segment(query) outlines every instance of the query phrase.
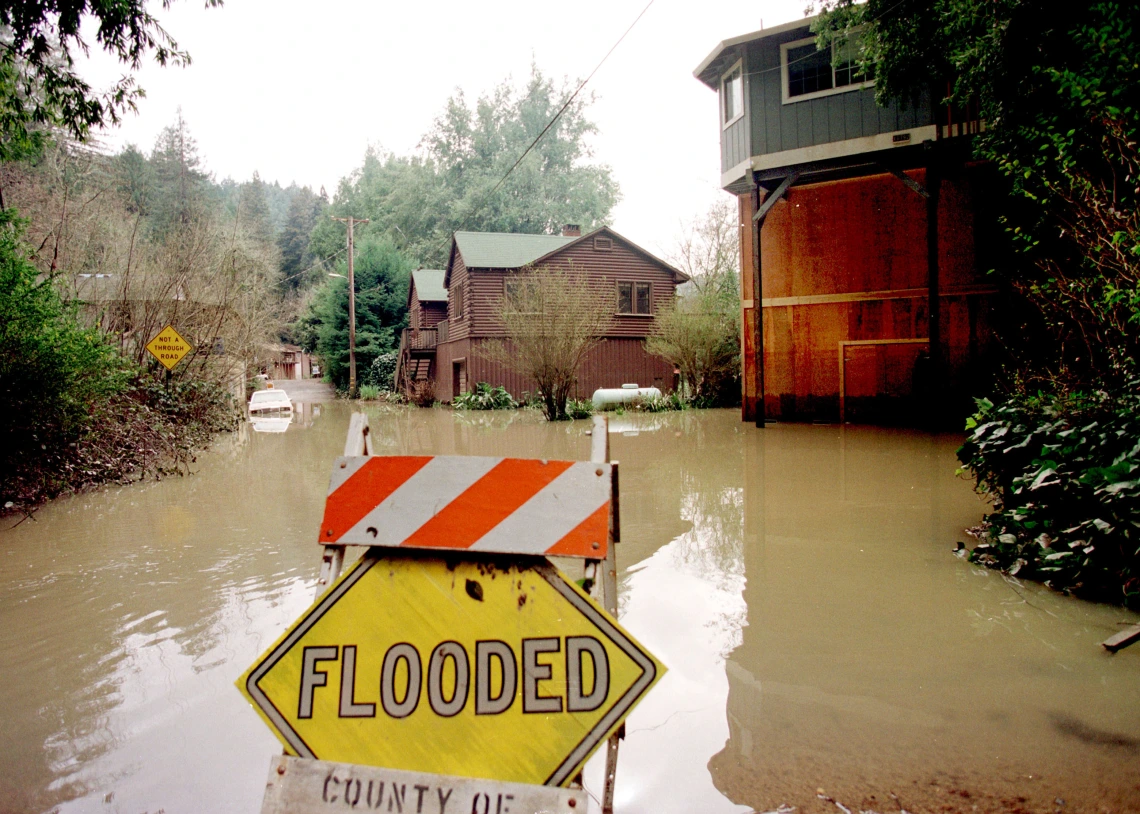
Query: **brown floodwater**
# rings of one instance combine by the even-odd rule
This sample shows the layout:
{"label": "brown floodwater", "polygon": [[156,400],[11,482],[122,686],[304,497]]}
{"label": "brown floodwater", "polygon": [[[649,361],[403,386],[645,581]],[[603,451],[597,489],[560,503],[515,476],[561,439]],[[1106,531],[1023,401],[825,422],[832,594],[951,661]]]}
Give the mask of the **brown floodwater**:
{"label": "brown floodwater", "polygon": [[[1098,643],[1138,615],[1069,598],[964,563],[950,552],[986,509],[955,471],[956,436],[867,428],[780,425],[757,431],[731,410],[613,417],[611,455],[621,462],[620,616],[625,624],[670,670],[629,719],[620,755],[616,800],[621,812],[847,812],[1140,812],[1140,645],[1109,656]],[[0,812],[257,812],[269,761],[280,747],[232,683],[312,600],[319,557],[315,541],[332,459],[342,451],[350,407],[333,403],[301,406],[293,421],[247,426],[198,458],[193,474],[56,501],[25,522],[0,521]],[[491,414],[377,408],[368,410],[378,453],[586,458],[588,421],[550,425],[531,413]],[[586,770],[587,787],[598,796],[601,771],[597,755]]]}

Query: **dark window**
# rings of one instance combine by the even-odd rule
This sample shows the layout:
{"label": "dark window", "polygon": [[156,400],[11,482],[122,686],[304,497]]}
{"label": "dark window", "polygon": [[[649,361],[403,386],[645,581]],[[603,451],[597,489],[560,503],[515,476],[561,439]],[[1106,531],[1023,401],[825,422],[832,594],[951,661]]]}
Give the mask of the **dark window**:
{"label": "dark window", "polygon": [[830,50],[818,51],[814,42],[787,49],[788,97],[794,97],[834,88]]}
{"label": "dark window", "polygon": [[650,283],[618,282],[618,313],[625,314],[650,314]]}
{"label": "dark window", "polygon": [[618,312],[623,314],[628,313],[632,313],[633,305],[633,284],[626,282],[618,282]]}
{"label": "dark window", "polygon": [[635,313],[647,314],[650,313],[650,287],[648,283],[637,283],[635,286]]}
{"label": "dark window", "polygon": [[836,88],[862,83],[873,79],[873,70],[861,71],[858,64],[859,50],[860,45],[858,36],[852,36],[841,46],[836,46],[836,63],[838,67],[834,67],[834,84]]}
{"label": "dark window", "polygon": [[817,50],[814,40],[785,47],[783,57],[787,80],[786,99],[857,86],[873,80],[873,71],[862,72],[858,63],[861,47],[860,36],[856,31],[842,44],[836,43],[829,49]]}

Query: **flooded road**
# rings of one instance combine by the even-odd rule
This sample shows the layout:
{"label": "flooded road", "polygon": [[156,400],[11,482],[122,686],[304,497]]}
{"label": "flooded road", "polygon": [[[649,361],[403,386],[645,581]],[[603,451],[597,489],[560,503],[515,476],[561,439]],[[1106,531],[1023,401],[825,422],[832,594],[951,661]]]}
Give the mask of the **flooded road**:
{"label": "flooded road", "polygon": [[[616,803],[622,812],[821,811],[910,811],[1140,812],[1140,645],[1109,657],[1097,644],[1138,615],[1071,599],[973,567],[949,553],[984,510],[967,481],[954,476],[956,437],[863,428],[772,426],[759,432],[730,411],[614,417],[612,457],[621,462],[622,539],[618,552],[621,620],[670,670],[629,719],[619,761]],[[319,557],[315,541],[332,459],[342,451],[350,407],[335,403],[300,406],[294,419],[229,436],[197,461],[195,475],[57,501],[18,526],[8,518],[0,531],[0,705],[0,812],[257,812],[275,739],[233,687],[234,680],[312,600]],[[535,415],[368,409],[377,453],[588,457],[587,421],[548,425]],[[597,758],[586,768],[587,787],[598,796],[602,769]]]}

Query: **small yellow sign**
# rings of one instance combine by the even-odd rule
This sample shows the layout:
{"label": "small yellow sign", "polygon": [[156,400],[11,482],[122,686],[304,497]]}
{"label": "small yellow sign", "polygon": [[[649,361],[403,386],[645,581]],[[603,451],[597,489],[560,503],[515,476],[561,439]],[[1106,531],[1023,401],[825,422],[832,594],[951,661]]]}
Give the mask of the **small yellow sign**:
{"label": "small yellow sign", "polygon": [[414,771],[535,784],[565,786],[666,670],[587,595],[546,561],[429,558],[374,549],[351,568],[237,681],[239,688],[282,741],[289,755]]}
{"label": "small yellow sign", "polygon": [[168,370],[172,370],[192,349],[192,346],[184,339],[178,333],[171,325],[168,325],[144,347]]}

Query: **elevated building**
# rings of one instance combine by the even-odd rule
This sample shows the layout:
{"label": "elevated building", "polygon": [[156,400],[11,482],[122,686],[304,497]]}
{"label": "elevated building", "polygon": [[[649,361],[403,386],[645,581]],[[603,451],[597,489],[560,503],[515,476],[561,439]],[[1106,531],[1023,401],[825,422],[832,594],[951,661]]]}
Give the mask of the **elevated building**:
{"label": "elevated building", "polygon": [[807,18],[723,41],[695,68],[695,77],[719,94],[722,187],[738,197],[741,228],[743,339],[743,419],[760,423],[766,420],[922,424],[969,396],[971,380],[984,366],[990,340],[989,315],[996,289],[986,281],[983,255],[988,221],[982,213],[990,167],[969,160],[969,136],[984,126],[977,118],[939,103],[946,95],[935,79],[913,100],[881,107],[874,100],[874,77],[860,75],[853,45],[819,51]]}

